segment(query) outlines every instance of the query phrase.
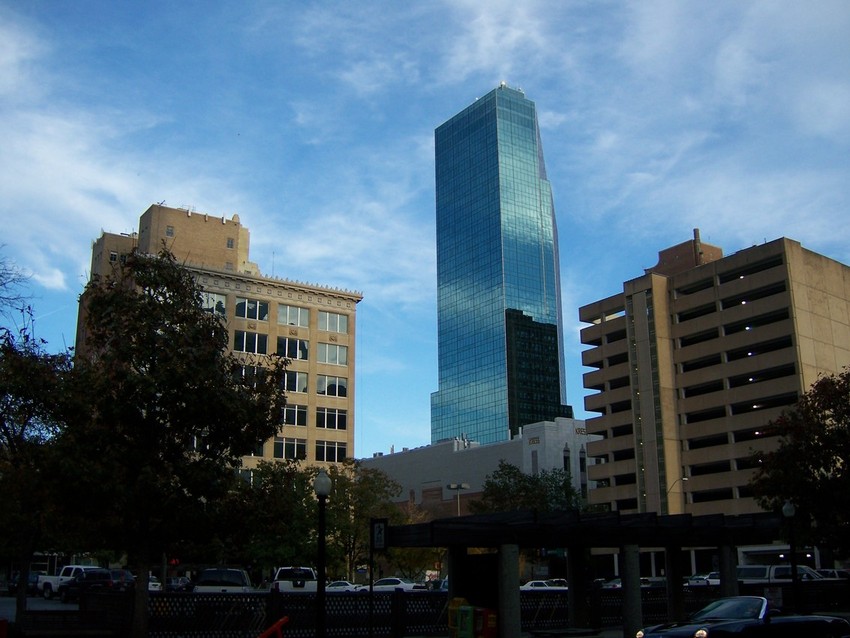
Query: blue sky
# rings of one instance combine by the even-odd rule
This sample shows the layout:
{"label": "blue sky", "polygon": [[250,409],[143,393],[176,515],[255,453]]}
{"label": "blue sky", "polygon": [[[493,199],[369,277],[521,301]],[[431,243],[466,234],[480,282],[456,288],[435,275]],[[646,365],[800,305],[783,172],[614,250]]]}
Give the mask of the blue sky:
{"label": "blue sky", "polygon": [[54,351],[74,343],[77,298],[88,276],[91,242],[103,231],[133,232],[141,213],[154,201],[229,217],[236,212],[251,232],[251,257],[266,274],[361,291],[365,298],[358,307],[356,457],[430,442],[430,393],[437,388],[433,129],[503,80],[536,101],[559,226],[569,402],[584,416],[577,307],[622,290],[622,284],[656,263],[658,250],[691,239],[694,230],[727,253],[782,236],[850,264],[850,4],[846,0],[690,1],[472,1],[399,2],[40,0],[0,0],[0,218],[4,226],[2,255],[30,273],[37,332]]}

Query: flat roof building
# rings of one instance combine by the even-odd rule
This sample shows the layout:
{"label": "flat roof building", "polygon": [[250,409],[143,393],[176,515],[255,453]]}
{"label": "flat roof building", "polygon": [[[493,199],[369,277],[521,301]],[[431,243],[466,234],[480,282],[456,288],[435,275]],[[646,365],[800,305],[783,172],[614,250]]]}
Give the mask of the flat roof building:
{"label": "flat roof building", "polygon": [[579,308],[582,344],[590,347],[582,353],[582,364],[594,369],[584,375],[584,387],[595,392],[585,398],[586,410],[597,415],[586,420],[587,431],[603,438],[588,444],[588,455],[600,462],[587,468],[597,487],[590,491],[589,502],[627,513],[745,514],[761,511],[747,486],[754,472],[753,453],[775,449],[779,438],[764,426],[795,404],[820,374],[834,374],[850,363],[850,267],[801,247],[797,241],[782,238],[723,257],[721,249],[701,242],[697,230],[694,239],[659,253],[659,263],[637,278],[624,283],[622,292]]}
{"label": "flat roof building", "polygon": [[434,517],[469,514],[468,502],[480,499],[486,478],[497,470],[501,461],[512,464],[525,474],[533,475],[558,469],[569,470],[573,488],[584,500],[589,490],[587,460],[587,449],[589,442],[599,437],[588,435],[583,421],[565,418],[558,418],[554,421],[524,425],[511,440],[487,445],[461,437],[417,448],[375,454],[370,458],[360,459],[363,466],[381,470],[402,487],[397,501],[420,505]]}
{"label": "flat roof building", "polygon": [[[257,265],[249,261],[249,230],[242,225],[238,215],[227,218],[153,204],[141,215],[138,233],[126,234],[105,233],[93,243],[91,276],[107,274],[133,250],[156,255],[164,246],[193,274],[204,292],[203,301],[208,311],[220,315],[229,332],[231,351],[235,354],[278,354],[291,360],[287,373],[287,401],[278,435],[260,445],[252,455],[243,459],[243,467],[248,473],[262,460],[302,459],[311,464],[335,463],[354,456],[354,406],[356,306],[363,296],[355,292],[261,275]],[[85,342],[84,304],[81,303],[77,329],[77,347]]]}

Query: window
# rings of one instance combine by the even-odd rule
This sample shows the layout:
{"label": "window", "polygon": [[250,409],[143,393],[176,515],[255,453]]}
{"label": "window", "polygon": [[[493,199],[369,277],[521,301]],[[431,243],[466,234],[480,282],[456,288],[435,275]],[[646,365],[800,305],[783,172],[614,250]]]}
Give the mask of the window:
{"label": "window", "polygon": [[277,337],[277,354],[284,357],[295,360],[308,360],[308,341],[306,340],[283,337]]}
{"label": "window", "polygon": [[279,459],[287,459],[306,460],[306,439],[293,438],[289,437],[280,437],[276,436],[274,440],[274,444],[273,457]]}
{"label": "window", "polygon": [[227,238],[226,243],[226,247],[229,249],[233,249],[235,245],[235,243],[234,238]]}
{"label": "window", "polygon": [[284,390],[288,392],[294,392],[307,393],[307,385],[308,377],[307,373],[303,372],[287,371],[284,377]]}
{"label": "window", "polygon": [[244,298],[236,298],[236,304],[235,317],[242,318],[265,321],[268,319],[268,302]]}
{"label": "window", "polygon": [[319,314],[319,330],[348,334],[348,317],[345,315],[335,313],[320,311]]}
{"label": "window", "polygon": [[267,335],[252,332],[236,330],[234,336],[234,351],[241,352],[245,352],[259,354],[267,354]]}
{"label": "window", "polygon": [[341,462],[345,460],[346,456],[346,443],[342,442],[326,441],[316,441],[316,461]]}
{"label": "window", "polygon": [[174,227],[170,225],[167,225],[165,233],[166,237],[174,237]]}
{"label": "window", "polygon": [[109,257],[109,261],[112,262],[116,262],[118,259],[118,253],[115,251],[110,251]]}
{"label": "window", "polygon": [[343,409],[327,408],[319,407],[317,410],[316,426],[319,428],[345,430],[347,429],[347,411]]}
{"label": "window", "polygon": [[249,387],[255,387],[258,382],[262,381],[266,373],[266,369],[264,367],[255,365],[242,365],[236,368],[236,379]]}
{"label": "window", "polygon": [[303,426],[307,426],[307,406],[303,405],[296,405],[286,405],[282,410],[282,422],[284,425]]}
{"label": "window", "polygon": [[323,363],[342,365],[347,365],[347,346],[323,343],[318,343],[318,362]]}
{"label": "window", "polygon": [[303,327],[309,327],[309,310],[301,307],[279,304],[278,307],[278,323],[282,325],[289,325]]}
{"label": "window", "polygon": [[318,375],[317,388],[317,393],[321,395],[343,397],[347,397],[347,378],[324,375]]}
{"label": "window", "polygon": [[264,442],[258,442],[254,450],[251,452],[251,456],[260,457],[264,457]]}
{"label": "window", "polygon": [[202,308],[207,312],[224,316],[226,315],[226,296],[221,294],[201,292]]}

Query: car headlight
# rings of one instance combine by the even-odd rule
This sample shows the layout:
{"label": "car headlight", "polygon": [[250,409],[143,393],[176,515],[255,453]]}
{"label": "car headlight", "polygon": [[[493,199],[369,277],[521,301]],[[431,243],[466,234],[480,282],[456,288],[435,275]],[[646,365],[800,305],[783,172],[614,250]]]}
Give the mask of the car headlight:
{"label": "car headlight", "polygon": [[636,634],[636,638],[642,638],[644,637],[644,633],[643,630],[638,630]]}
{"label": "car headlight", "polygon": [[695,638],[708,638],[709,633],[707,628],[700,628],[695,632],[694,637]]}

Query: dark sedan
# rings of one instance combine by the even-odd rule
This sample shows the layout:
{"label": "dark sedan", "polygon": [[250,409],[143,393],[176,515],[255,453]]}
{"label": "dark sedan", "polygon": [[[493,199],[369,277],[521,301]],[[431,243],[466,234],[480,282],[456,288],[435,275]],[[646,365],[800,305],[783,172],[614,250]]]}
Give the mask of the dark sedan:
{"label": "dark sedan", "polygon": [[[39,572],[29,572],[28,581],[26,589],[27,591],[27,596],[39,595],[37,584],[39,576]],[[16,596],[20,582],[20,573],[14,573],[8,582],[8,592],[10,596]]]}
{"label": "dark sedan", "polygon": [[60,599],[63,603],[78,599],[82,592],[96,590],[113,590],[120,591],[109,569],[99,568],[93,568],[84,571],[73,578],[59,585],[59,592]]}
{"label": "dark sedan", "polygon": [[748,636],[762,638],[786,637],[815,638],[839,638],[850,637],[850,623],[841,618],[825,616],[784,614],[770,609],[766,598],[751,596],[738,596],[714,601],[684,622],[664,624],[646,628],[637,632],[636,638],[714,638],[718,636]]}

